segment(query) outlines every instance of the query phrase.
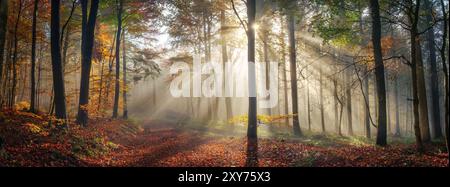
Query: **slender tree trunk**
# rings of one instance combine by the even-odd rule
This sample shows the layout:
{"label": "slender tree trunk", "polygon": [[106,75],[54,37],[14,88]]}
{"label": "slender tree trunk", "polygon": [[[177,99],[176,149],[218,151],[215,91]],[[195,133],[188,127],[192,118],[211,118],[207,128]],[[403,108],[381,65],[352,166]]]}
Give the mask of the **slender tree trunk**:
{"label": "slender tree trunk", "polygon": [[123,4],[123,0],[116,0],[116,2],[118,7],[117,12],[117,18],[118,24],[117,28],[116,45],[116,49],[115,53],[116,59],[116,66],[115,85],[114,105],[113,108],[113,118],[117,118],[118,116],[119,99],[120,89],[120,57],[119,59],[120,51],[120,43],[122,28],[122,18]]}
{"label": "slender tree trunk", "polygon": [[36,90],[35,86],[36,86],[35,76],[36,56],[36,24],[37,18],[38,6],[39,0],[35,0],[34,3],[33,17],[32,30],[32,37],[31,56],[31,73],[30,75],[31,79],[30,102],[30,112],[36,112],[35,105],[36,98],[35,93],[36,95]]}
{"label": "slender tree trunk", "polygon": [[[3,73],[4,51],[5,47],[6,36],[8,16],[8,0],[0,0],[0,84],[2,83]],[[1,107],[2,98],[3,93],[0,93],[0,109],[2,106]],[[1,89],[3,87],[0,87],[0,91]]]}
{"label": "slender tree trunk", "polygon": [[258,166],[258,158],[257,154],[258,150],[257,131],[257,106],[256,89],[255,54],[255,28],[252,26],[255,24],[256,10],[256,0],[247,0],[247,4],[248,26],[247,24],[248,32],[248,78],[249,100],[248,122],[247,137],[247,159],[246,166],[250,166],[253,167]]}
{"label": "slender tree trunk", "polygon": [[127,99],[127,81],[126,58],[126,41],[125,39],[126,33],[124,29],[123,36],[123,50],[122,48],[123,57],[122,55],[123,61],[123,117],[124,119],[128,119]]}
{"label": "slender tree trunk", "polygon": [[[225,71],[226,65],[226,63],[228,62],[228,58],[227,51],[228,53],[227,46],[227,39],[225,34],[226,24],[225,10],[223,9],[222,8],[220,16],[221,28],[221,36],[222,58],[223,68]],[[230,97],[226,97],[225,99],[226,111],[226,115],[227,121],[232,118],[233,115],[231,99]],[[226,79],[226,75],[224,72],[223,77],[224,81]],[[224,91],[225,89],[225,84],[223,89]]]}
{"label": "slender tree trunk", "polygon": [[94,42],[95,32],[95,27],[98,8],[99,0],[92,0],[90,4],[90,10],[88,16],[88,4],[87,0],[81,0],[82,10],[82,43],[81,47],[82,61],[81,72],[80,91],[78,111],[77,119],[77,123],[81,125],[86,126],[88,122],[88,113],[90,81],[90,76],[92,61],[92,55]]}
{"label": "slender tree trunk", "polygon": [[289,15],[288,18],[288,28],[289,42],[290,64],[291,87],[292,102],[293,120],[293,129],[294,135],[299,136],[303,135],[302,134],[299,122],[298,104],[297,89],[296,65],[296,50],[295,29],[295,19],[294,15]]}
{"label": "slender tree trunk", "polygon": [[320,91],[319,90],[320,98],[320,105],[321,121],[322,133],[324,133],[326,132],[325,125],[324,109],[324,105],[323,86],[324,86],[323,79],[323,71],[320,67],[319,71],[320,75],[319,81]]}
{"label": "slender tree trunk", "polygon": [[416,42],[415,46],[416,48],[415,52],[416,54],[414,55],[416,59],[416,67],[415,71],[417,71],[417,81],[416,83],[418,87],[419,111],[421,131],[421,134],[423,142],[431,142],[430,131],[428,113],[427,97],[426,92],[425,80],[424,67],[422,59],[421,45],[420,43],[419,36],[415,37],[416,38]]}
{"label": "slender tree trunk", "polygon": [[[364,105],[364,122],[365,126],[366,138],[371,139],[371,133],[370,114],[370,110],[369,89],[369,83],[368,79],[369,76],[366,75],[363,81],[364,88],[363,92],[363,96],[365,100]],[[367,73],[367,66],[364,67],[365,71],[363,72]],[[367,101],[367,105],[366,107],[366,103]]]}
{"label": "slender tree trunk", "polygon": [[[439,80],[437,68],[436,56],[435,37],[434,30],[432,27],[427,33],[427,46],[429,50],[429,54],[428,58],[430,66],[431,76],[430,81],[432,98],[432,109],[431,107],[432,112],[434,136],[436,138],[440,138],[442,137],[440,109],[440,94],[439,85],[440,81]],[[425,0],[425,10],[427,11],[426,18],[428,24],[432,23],[433,19],[432,15],[434,10],[429,0]]]}
{"label": "slender tree trunk", "polygon": [[378,112],[378,128],[376,144],[382,146],[387,145],[386,117],[386,98],[385,81],[385,77],[383,59],[381,45],[381,24],[379,10],[379,5],[378,0],[370,0],[370,6],[372,21],[372,36],[373,50],[375,61],[375,71],[377,87],[379,111]]}
{"label": "slender tree trunk", "polygon": [[346,86],[346,104],[347,118],[348,130],[348,134],[349,136],[353,136],[353,129],[352,112],[352,101],[351,84],[352,84],[351,77],[349,73],[345,73],[347,85]]}
{"label": "slender tree trunk", "polygon": [[[306,86],[307,92],[307,111],[308,125],[308,129],[309,131],[313,130],[311,128],[311,110],[310,95],[310,87],[309,80],[307,80],[307,88]],[[308,73],[308,70],[307,71]]]}
{"label": "slender tree trunk", "polygon": [[112,41],[112,45],[110,49],[110,52],[108,60],[108,71],[106,77],[106,86],[104,102],[102,103],[106,104],[109,104],[109,98],[111,90],[111,79],[113,68],[113,64],[115,59],[115,55],[113,55],[116,43],[117,31],[114,34],[113,40]]}
{"label": "slender tree trunk", "polygon": [[22,0],[19,0],[19,2],[18,13],[15,21],[16,21],[14,29],[14,47],[13,51],[12,70],[13,77],[12,80],[13,82],[11,87],[10,96],[10,102],[9,107],[12,108],[14,107],[15,103],[16,96],[17,78],[17,61],[18,51],[17,53],[18,47],[18,32],[22,10],[23,4]]}
{"label": "slender tree trunk", "polygon": [[401,133],[400,132],[400,118],[399,114],[400,110],[399,97],[399,93],[398,86],[399,88],[398,81],[398,76],[395,80],[394,84],[395,100],[395,131],[394,135],[398,137],[400,137]]}
{"label": "slender tree trunk", "polygon": [[[443,42],[440,51],[441,62],[442,64],[444,76],[445,90],[445,114],[444,125],[446,142],[448,154],[448,166],[450,166],[450,138],[449,117],[449,100],[450,96],[448,70],[448,65],[446,60],[447,44],[446,42]],[[443,32],[442,41],[447,41],[448,31],[448,16],[446,12],[445,5],[443,0],[440,0],[442,15],[444,15],[443,26]]]}
{"label": "slender tree trunk", "polygon": [[53,79],[53,83],[55,110],[56,118],[66,120],[66,110],[65,95],[64,80],[63,76],[61,58],[60,35],[60,0],[52,0],[51,3],[51,47],[52,65]]}
{"label": "slender tree trunk", "polygon": [[[262,36],[263,44],[263,54],[265,65],[265,89],[270,90],[270,76],[269,78],[270,68],[269,49],[269,43],[268,45],[269,37],[269,32],[268,27],[269,27],[268,23],[270,20],[268,19],[264,19],[262,25],[262,32],[263,38]],[[271,108],[267,108],[266,111],[268,116],[271,116],[272,114],[272,110]],[[270,94],[267,99],[270,100]],[[272,125],[269,127],[273,127]]]}
{"label": "slender tree trunk", "polygon": [[103,90],[104,74],[104,67],[105,63],[102,59],[100,62],[100,74],[99,89],[98,104],[97,109],[100,113],[102,110],[102,102]]}

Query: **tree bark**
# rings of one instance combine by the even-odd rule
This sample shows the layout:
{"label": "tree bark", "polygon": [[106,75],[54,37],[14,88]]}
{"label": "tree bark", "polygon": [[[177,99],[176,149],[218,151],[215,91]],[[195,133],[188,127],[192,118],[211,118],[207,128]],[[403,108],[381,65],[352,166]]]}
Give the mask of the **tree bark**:
{"label": "tree bark", "polygon": [[126,34],[124,29],[123,36],[123,50],[122,48],[123,57],[122,55],[123,61],[123,119],[128,119],[127,99],[127,81],[126,58],[126,42],[125,38]]}
{"label": "tree bark", "polygon": [[[366,138],[371,139],[371,133],[370,110],[369,89],[369,76],[366,75],[364,79],[363,80],[364,90],[363,96],[365,100],[364,105],[364,122],[365,126]],[[367,66],[364,67],[365,71],[363,72],[367,73]],[[367,107],[365,103],[365,102],[367,102]]]}
{"label": "tree bark", "polygon": [[248,26],[247,24],[248,32],[248,78],[249,100],[248,122],[247,137],[247,159],[246,166],[254,167],[258,165],[258,160],[257,153],[258,149],[257,132],[257,109],[256,86],[255,58],[255,30],[253,26],[255,24],[256,10],[256,0],[247,0],[247,4]]}
{"label": "tree bark", "polygon": [[375,62],[375,71],[377,87],[378,98],[377,99],[379,107],[378,108],[378,129],[376,143],[377,145],[384,146],[387,144],[386,115],[386,100],[385,81],[385,77],[383,59],[382,55],[381,42],[381,24],[379,10],[379,5],[378,0],[370,0],[370,6],[372,21],[372,36],[373,50]]}
{"label": "tree bark", "polygon": [[123,0],[116,0],[116,3],[118,3],[117,12],[117,18],[118,24],[117,28],[116,45],[115,57],[116,61],[116,66],[115,85],[115,91],[114,100],[113,113],[112,117],[117,119],[118,115],[119,100],[120,88],[120,57],[119,59],[120,51],[120,43],[122,28],[122,18],[123,4]]}
{"label": "tree bark", "polygon": [[[322,133],[324,133],[326,132],[325,125],[324,108],[324,104],[323,87],[324,86],[323,79],[323,71],[321,67],[319,70],[320,75],[319,80],[320,92],[319,90],[320,98],[320,107],[321,121]],[[309,98],[308,101],[309,103]],[[309,109],[309,106],[308,107]]]}
{"label": "tree bark", "polygon": [[413,62],[412,63],[416,64],[414,70],[416,71],[417,77],[416,83],[418,88],[416,91],[418,92],[419,106],[419,115],[422,140],[424,142],[429,142],[431,141],[429,124],[428,111],[427,99],[425,81],[424,67],[422,59],[421,45],[419,37],[416,33],[412,35],[415,41],[413,46],[415,49],[411,56],[414,57]]}
{"label": "tree bark", "polygon": [[19,0],[19,4],[17,16],[15,21],[14,34],[14,40],[13,38],[14,44],[13,54],[12,67],[12,76],[13,74],[12,81],[13,81],[12,84],[10,94],[9,103],[9,107],[12,108],[14,107],[15,103],[16,94],[17,80],[17,69],[18,43],[18,32],[22,10],[23,4],[22,0]]}
{"label": "tree bark", "polygon": [[401,135],[400,128],[400,119],[399,111],[400,113],[399,94],[398,86],[399,88],[398,81],[398,77],[397,77],[394,82],[395,106],[395,131],[394,135],[398,137],[402,136]]}
{"label": "tree bark", "polygon": [[59,119],[66,120],[66,114],[65,91],[64,80],[63,76],[61,58],[60,35],[60,0],[52,0],[51,3],[51,49],[52,63],[53,83],[55,111],[56,117]]}
{"label": "tree bark", "polygon": [[95,27],[97,15],[99,0],[91,0],[90,7],[89,16],[87,11],[88,5],[87,0],[81,0],[82,10],[82,43],[81,47],[82,61],[81,72],[80,91],[78,111],[77,119],[77,123],[81,125],[86,126],[88,122],[88,116],[89,94],[90,80],[90,76],[92,61],[92,54],[94,42],[95,32]]}
{"label": "tree bark", "polygon": [[36,85],[35,76],[36,56],[36,24],[37,18],[38,6],[39,0],[35,0],[34,3],[33,17],[32,26],[32,37],[31,56],[31,71],[30,75],[31,79],[30,99],[30,112],[36,112],[35,106],[36,96]]}
{"label": "tree bark", "polygon": [[[226,26],[226,22],[225,11],[223,8],[221,11],[220,17],[221,27],[221,36],[222,58],[223,68],[225,71],[226,66],[225,66],[228,61],[228,57],[227,52],[228,52],[227,47],[227,41],[225,33]],[[232,118],[233,115],[231,99],[230,97],[225,97],[226,113],[227,123],[228,121],[228,120]],[[225,80],[226,76],[225,72],[223,75],[223,80]],[[223,89],[224,91],[225,89],[225,84]]]}
{"label": "tree bark", "polygon": [[[6,36],[8,16],[8,0],[0,0],[0,85],[2,82],[3,74],[3,67],[5,46]],[[0,100],[2,100],[1,95],[0,96]],[[0,106],[1,108],[1,104]]]}
{"label": "tree bark", "polygon": [[346,84],[347,82],[346,89],[346,106],[347,118],[348,130],[348,134],[349,136],[353,136],[353,129],[352,112],[352,98],[351,87],[352,83],[350,73],[345,73],[346,79]]}
{"label": "tree bark", "polygon": [[[440,109],[440,96],[439,83],[440,83],[438,75],[436,57],[435,36],[433,27],[427,33],[427,47],[429,50],[429,54],[428,58],[430,66],[431,75],[430,80],[432,98],[432,109],[431,107],[432,112],[434,136],[436,138],[440,138],[442,137]],[[427,12],[426,17],[427,24],[430,24],[434,21],[432,16],[434,9],[431,4],[429,0],[425,0],[424,8]]]}
{"label": "tree bark", "polygon": [[290,65],[291,87],[292,103],[293,119],[293,131],[295,136],[301,136],[302,134],[299,122],[298,103],[297,85],[296,68],[296,50],[295,29],[295,19],[294,15],[289,15],[288,18],[288,29],[289,45],[290,61]]}
{"label": "tree bark", "polygon": [[[287,115],[289,114],[288,99],[288,89],[286,63],[286,50],[285,35],[285,31],[284,29],[285,25],[283,17],[281,17],[281,27],[280,25],[281,31],[280,38],[281,48],[281,52],[282,58],[281,56],[282,66],[281,70],[282,72],[282,76],[283,86],[284,92],[283,90],[284,96],[284,114]],[[285,124],[288,125],[289,125],[289,119],[287,116],[285,119]]]}
{"label": "tree bark", "polygon": [[[448,166],[450,166],[450,138],[449,117],[449,101],[450,95],[448,71],[448,64],[446,60],[447,44],[446,42],[442,42],[442,46],[440,49],[440,54],[443,72],[444,73],[445,93],[445,115],[444,124],[446,143],[448,154]],[[446,12],[445,5],[443,0],[440,0],[442,15],[444,15],[443,26],[443,30],[442,41],[446,41],[447,41],[448,33],[448,16]]]}

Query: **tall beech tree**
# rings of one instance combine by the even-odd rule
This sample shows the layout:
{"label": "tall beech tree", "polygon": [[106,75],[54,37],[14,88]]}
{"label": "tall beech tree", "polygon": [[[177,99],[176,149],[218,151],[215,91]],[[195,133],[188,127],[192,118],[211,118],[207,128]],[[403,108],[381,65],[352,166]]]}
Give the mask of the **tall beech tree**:
{"label": "tall beech tree", "polygon": [[121,36],[122,32],[122,20],[123,4],[123,0],[116,0],[117,16],[117,22],[118,22],[117,26],[116,41],[115,57],[116,62],[115,66],[116,70],[115,79],[115,89],[114,100],[113,113],[112,117],[117,119],[118,115],[119,106],[120,86],[120,57],[119,59],[120,53]]}
{"label": "tall beech tree", "polygon": [[33,15],[32,24],[32,37],[31,56],[31,71],[30,75],[31,79],[30,78],[31,84],[30,82],[31,87],[30,92],[30,112],[36,112],[36,82],[35,78],[36,60],[36,26],[39,0],[35,0],[34,3]]}
{"label": "tall beech tree", "polygon": [[[8,20],[8,0],[0,0],[0,85],[2,82],[3,74],[3,66],[5,50],[4,51],[5,47],[6,35]],[[0,105],[1,103],[1,99],[3,98],[0,98]],[[1,92],[0,95],[1,97]]]}
{"label": "tall beech tree", "polygon": [[386,100],[385,77],[385,73],[383,59],[381,44],[381,26],[380,15],[379,11],[380,9],[378,0],[370,0],[370,8],[372,20],[372,34],[373,52],[375,63],[375,72],[377,89],[377,93],[378,99],[377,97],[378,106],[377,133],[376,144],[382,146],[387,145],[387,135]]}
{"label": "tall beech tree", "polygon": [[248,23],[247,27],[248,29],[247,33],[248,37],[248,87],[250,96],[249,97],[248,121],[247,138],[248,139],[247,146],[247,166],[256,166],[258,162],[257,153],[258,148],[257,137],[257,109],[256,86],[256,81],[255,58],[255,32],[256,8],[256,0],[247,0],[247,7]]}
{"label": "tall beech tree", "polygon": [[51,55],[52,63],[53,85],[54,98],[55,110],[55,114],[58,119],[66,120],[67,117],[66,114],[65,89],[61,58],[60,35],[60,0],[51,0]]}
{"label": "tall beech tree", "polygon": [[[95,31],[95,26],[96,24],[99,0],[93,0],[89,4],[88,0],[81,0],[82,16],[82,32],[81,55],[81,59],[82,63],[81,68],[81,72],[80,91],[78,112],[77,119],[77,123],[86,126],[88,121],[88,112],[89,96],[90,76],[92,61],[92,52],[94,43]],[[88,3],[90,6],[89,15],[88,14]]]}

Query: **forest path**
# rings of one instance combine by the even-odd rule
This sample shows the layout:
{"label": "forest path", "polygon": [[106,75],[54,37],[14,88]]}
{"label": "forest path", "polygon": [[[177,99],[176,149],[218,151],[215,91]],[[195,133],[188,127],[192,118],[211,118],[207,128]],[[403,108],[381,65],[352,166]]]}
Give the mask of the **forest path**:
{"label": "forest path", "polygon": [[[198,132],[181,130],[171,127],[171,124],[158,124],[144,123],[142,131],[135,135],[121,137],[112,141],[120,146],[115,150],[90,163],[97,166],[105,166],[150,167],[154,166],[167,167],[238,167],[245,166],[246,154],[246,139],[238,137],[208,136]],[[301,166],[305,167],[316,166],[356,166],[360,167],[371,166],[397,166],[401,167],[410,166],[446,166],[446,153],[439,153],[435,150],[423,155],[416,154],[412,145],[397,145],[384,148],[373,146],[339,145],[317,145],[314,140],[259,139],[258,160],[258,165],[264,167],[280,167]]]}

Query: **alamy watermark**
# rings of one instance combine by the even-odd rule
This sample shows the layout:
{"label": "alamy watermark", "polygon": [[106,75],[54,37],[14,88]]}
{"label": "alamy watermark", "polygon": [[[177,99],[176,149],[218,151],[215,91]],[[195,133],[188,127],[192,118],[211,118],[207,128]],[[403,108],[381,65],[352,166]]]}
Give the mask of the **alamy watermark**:
{"label": "alamy watermark", "polygon": [[[269,68],[266,72],[267,63],[256,63],[239,60],[234,62],[206,62],[202,63],[202,57],[199,55],[194,55],[192,64],[184,62],[175,62],[170,67],[170,74],[174,77],[170,84],[170,92],[173,97],[204,97],[208,98],[215,97],[258,97],[258,106],[261,108],[272,108],[278,105],[278,63],[274,62],[268,62]],[[251,82],[248,81],[248,68],[255,68],[256,79]],[[249,84],[255,84],[256,90],[249,90]]]}

